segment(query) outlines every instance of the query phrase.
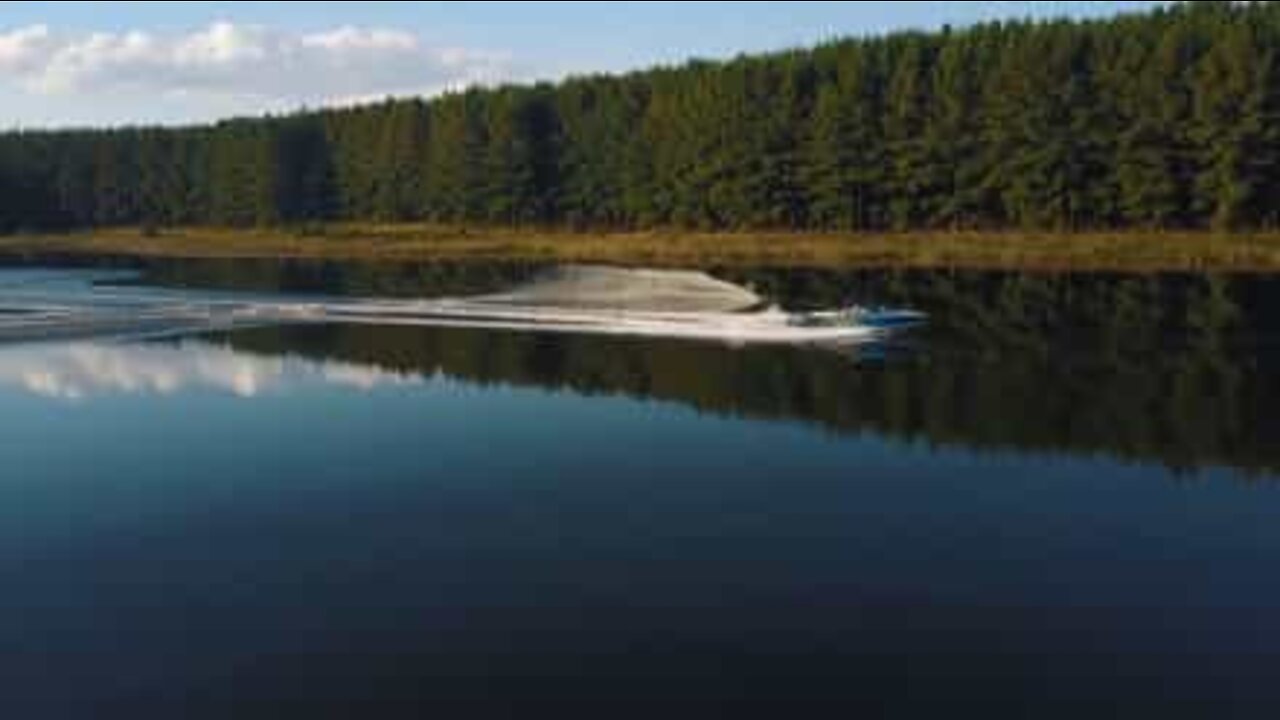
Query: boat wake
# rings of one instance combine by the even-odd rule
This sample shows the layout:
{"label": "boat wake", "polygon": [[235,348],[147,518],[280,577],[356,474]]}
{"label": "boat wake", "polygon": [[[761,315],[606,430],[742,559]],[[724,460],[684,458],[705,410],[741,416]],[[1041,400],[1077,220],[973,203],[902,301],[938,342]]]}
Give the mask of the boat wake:
{"label": "boat wake", "polygon": [[506,331],[670,338],[742,344],[855,344],[880,339],[891,333],[925,322],[925,316],[911,311],[854,308],[830,312],[787,313],[749,290],[700,273],[568,266],[550,272],[506,293],[475,297],[420,300],[330,299],[301,300],[104,285],[92,274],[78,273],[79,286],[64,274],[43,275],[44,282],[0,282],[0,342],[102,338],[140,339],[263,326],[309,324],[355,324],[489,329]]}

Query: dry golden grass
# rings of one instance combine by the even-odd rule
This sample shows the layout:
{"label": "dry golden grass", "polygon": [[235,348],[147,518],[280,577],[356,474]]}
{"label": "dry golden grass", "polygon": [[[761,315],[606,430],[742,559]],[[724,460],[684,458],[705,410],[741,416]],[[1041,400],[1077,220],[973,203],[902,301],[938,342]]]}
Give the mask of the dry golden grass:
{"label": "dry golden grass", "polygon": [[452,227],[418,224],[342,224],[304,231],[284,229],[234,230],[190,228],[148,233],[137,230],[115,230],[91,233],[0,238],[0,255],[46,254],[80,256],[102,255],[189,258],[300,258],[405,261],[458,261],[487,259],[651,265],[668,267],[727,266],[774,266],[824,268],[962,268],[981,269],[1280,272],[1280,234],[1141,233],[1081,234],[1021,233],[816,234],[657,232],[614,234],[584,234],[545,231]]}

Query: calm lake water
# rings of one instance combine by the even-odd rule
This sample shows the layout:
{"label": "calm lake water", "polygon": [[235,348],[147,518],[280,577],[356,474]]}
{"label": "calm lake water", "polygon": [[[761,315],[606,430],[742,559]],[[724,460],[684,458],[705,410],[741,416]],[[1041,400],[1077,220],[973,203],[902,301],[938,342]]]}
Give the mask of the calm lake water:
{"label": "calm lake water", "polygon": [[[930,327],[884,346],[838,351],[454,330],[319,326],[256,329],[146,342],[72,341],[0,346],[0,708],[7,717],[422,717],[432,710],[449,717],[543,708],[621,715],[693,710],[707,716],[766,710],[786,717],[838,709],[934,718],[979,704],[992,712],[1034,717],[1123,716],[1276,717],[1280,694],[1280,279],[1239,277],[789,272],[720,272],[799,309],[856,301],[917,307],[934,315]],[[178,288],[371,296],[435,296],[505,287],[533,270],[508,266],[381,266],[207,262],[146,265],[141,282]]]}

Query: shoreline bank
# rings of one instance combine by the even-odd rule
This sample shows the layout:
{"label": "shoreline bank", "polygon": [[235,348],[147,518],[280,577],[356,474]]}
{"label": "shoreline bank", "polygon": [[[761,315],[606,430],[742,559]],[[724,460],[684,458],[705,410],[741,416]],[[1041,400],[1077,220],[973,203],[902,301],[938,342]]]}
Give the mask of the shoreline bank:
{"label": "shoreline bank", "polygon": [[672,268],[777,266],[812,269],[952,269],[985,270],[1280,273],[1280,233],[1228,235],[1205,233],[974,233],[830,234],[656,232],[578,234],[569,232],[406,225],[364,225],[350,224],[306,230],[274,229],[235,230],[192,228],[146,232],[135,228],[56,235],[26,235],[0,238],[0,261],[42,257],[75,258],[107,257],[217,259],[256,259],[413,262],[505,261],[631,265]]}

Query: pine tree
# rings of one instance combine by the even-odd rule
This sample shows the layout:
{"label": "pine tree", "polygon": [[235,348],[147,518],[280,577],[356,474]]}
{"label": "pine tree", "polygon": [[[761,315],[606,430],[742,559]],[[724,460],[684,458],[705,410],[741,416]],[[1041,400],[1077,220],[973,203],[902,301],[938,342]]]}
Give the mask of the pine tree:
{"label": "pine tree", "polygon": [[929,116],[921,144],[922,163],[919,171],[930,190],[926,193],[924,222],[934,227],[960,228],[972,225],[981,211],[981,196],[972,189],[980,183],[982,175],[980,166],[974,161],[978,150],[976,107],[980,90],[979,79],[983,69],[978,66],[977,49],[974,42],[963,36],[944,43],[933,72]]}
{"label": "pine tree", "polygon": [[1195,135],[1199,148],[1200,173],[1197,182],[1197,194],[1201,209],[1215,229],[1234,230],[1248,223],[1258,194],[1262,190],[1259,160],[1250,155],[1262,152],[1264,164],[1267,151],[1259,142],[1267,131],[1263,124],[1268,111],[1266,91],[1257,85],[1266,75],[1266,58],[1261,58],[1250,29],[1231,17],[1220,28],[1221,38],[1207,54],[1199,66],[1195,87]]}
{"label": "pine tree", "polygon": [[936,170],[936,164],[930,162],[925,136],[926,122],[931,101],[930,77],[932,72],[933,50],[929,41],[921,35],[904,36],[897,47],[887,93],[884,118],[887,158],[889,165],[888,189],[890,198],[889,209],[892,226],[899,231],[919,227],[928,213],[927,201],[936,191],[937,178],[929,171]]}
{"label": "pine tree", "polygon": [[865,230],[881,227],[877,190],[882,184],[883,158],[880,151],[882,141],[879,132],[879,90],[878,69],[873,66],[869,54],[856,46],[844,46],[836,50],[834,77],[821,84],[810,124],[804,179],[807,188],[810,224],[816,228],[830,230]]}
{"label": "pine tree", "polygon": [[425,183],[426,155],[429,132],[429,122],[425,105],[418,101],[391,101],[383,109],[375,173],[374,191],[376,195],[374,213],[379,219],[389,221],[421,220],[425,211]]}
{"label": "pine tree", "polygon": [[1187,75],[1192,65],[1185,35],[1176,28],[1171,28],[1150,49],[1130,42],[1119,59],[1113,80],[1122,90],[1119,115],[1124,119],[1116,141],[1116,176],[1120,209],[1125,223],[1138,227],[1165,228],[1178,226],[1186,221],[1190,179],[1186,128],[1189,123],[1191,106]]}

